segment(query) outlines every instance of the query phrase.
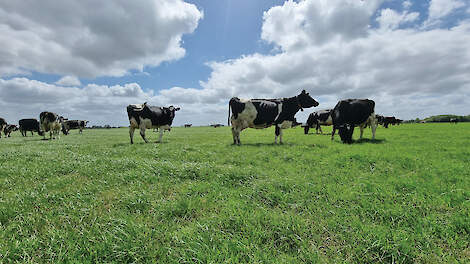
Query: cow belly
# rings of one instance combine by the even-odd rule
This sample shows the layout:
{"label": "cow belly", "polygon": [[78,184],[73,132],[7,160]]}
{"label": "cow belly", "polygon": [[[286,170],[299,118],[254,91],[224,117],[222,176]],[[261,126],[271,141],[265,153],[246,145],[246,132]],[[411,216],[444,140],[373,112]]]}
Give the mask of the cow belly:
{"label": "cow belly", "polygon": [[291,128],[293,123],[292,121],[286,121],[288,120],[284,121],[280,124],[280,128],[284,129]]}
{"label": "cow belly", "polygon": [[154,129],[156,128],[169,129],[170,126],[168,125],[154,125],[151,120],[152,119],[142,119],[141,117],[141,125],[142,125],[147,129]]}
{"label": "cow belly", "polygon": [[254,125],[254,120],[256,119],[257,113],[255,106],[250,102],[246,102],[244,110],[240,113],[239,113],[237,118],[236,119],[232,119],[233,125],[242,129],[249,127],[252,128],[266,128],[265,124],[260,124]]}
{"label": "cow belly", "polygon": [[327,125],[329,126],[333,124],[332,119],[330,114],[326,120],[323,120],[319,121],[319,124],[322,125]]}

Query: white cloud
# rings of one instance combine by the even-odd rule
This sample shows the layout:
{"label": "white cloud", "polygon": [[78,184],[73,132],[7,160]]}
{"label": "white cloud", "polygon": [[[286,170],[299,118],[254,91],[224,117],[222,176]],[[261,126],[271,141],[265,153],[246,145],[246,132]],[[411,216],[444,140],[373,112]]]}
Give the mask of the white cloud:
{"label": "white cloud", "polygon": [[429,14],[428,19],[425,23],[425,25],[430,26],[437,24],[438,24],[441,19],[449,15],[456,10],[460,8],[465,6],[464,2],[460,0],[431,0],[429,7]]}
{"label": "white cloud", "polygon": [[[126,104],[148,102],[155,105],[176,105],[183,108],[176,115],[175,124],[192,123],[197,125],[215,123],[225,123],[227,119],[228,103],[231,96],[246,98],[267,98],[295,96],[304,88],[320,103],[319,109],[333,107],[340,98],[370,98],[376,101],[376,112],[407,119],[445,113],[470,114],[470,82],[470,20],[464,20],[452,28],[426,28],[416,24],[418,14],[391,10],[377,10],[380,2],[348,1],[307,0],[298,2],[288,1],[265,12],[261,38],[281,48],[278,54],[252,54],[229,60],[207,63],[212,70],[209,80],[201,82],[202,89],[178,87],[162,90],[157,94],[142,90],[138,84],[129,84],[121,86],[110,86],[88,85],[82,88],[57,86],[26,79],[0,80],[0,108],[21,109],[37,115],[40,110],[46,108],[71,117],[88,119],[101,124],[128,124],[125,109]],[[29,93],[38,96],[33,102],[23,102]],[[373,19],[377,19],[381,27],[375,29],[368,24]],[[297,115],[301,122],[313,108]],[[10,87],[16,87],[17,91],[12,91]],[[342,21],[339,14],[345,14]],[[8,113],[16,115],[17,110]]]}
{"label": "white cloud", "polygon": [[409,13],[406,11],[402,13],[398,13],[397,11],[387,8],[386,9],[382,9],[379,17],[377,17],[377,21],[378,21],[382,30],[392,30],[396,29],[402,24],[409,23],[417,20],[419,16],[419,13],[415,12]]}
{"label": "white cloud", "polygon": [[405,1],[404,1],[402,5],[405,10],[407,10],[412,6],[412,2],[407,0]]}
{"label": "white cloud", "polygon": [[52,0],[34,1],[7,1],[0,1],[0,42],[2,46],[0,53],[0,76],[26,73],[30,71],[82,77],[113,76],[122,76],[130,70],[142,70],[146,66],[155,66],[164,61],[170,61],[184,57],[185,51],[180,44],[182,34],[194,31],[203,15],[194,5],[186,3],[181,0],[150,0],[134,1],[120,0],[99,2],[90,0],[74,1],[56,1]]}
{"label": "white cloud", "polygon": [[77,77],[73,76],[64,76],[56,82],[54,83],[63,86],[80,86],[81,84],[80,80]]}
{"label": "white cloud", "polygon": [[[392,18],[388,22],[383,21],[383,27],[376,29],[369,27],[367,23],[361,26],[360,33],[348,35],[333,23],[320,23],[321,30],[329,32],[327,37],[320,39],[307,35],[306,24],[314,25],[321,18],[304,16],[312,6],[322,5],[326,10],[318,10],[318,14],[328,13],[329,8],[335,7],[338,1],[334,1],[331,6],[322,1],[306,1],[297,3],[289,1],[266,12],[264,16],[263,38],[281,47],[282,52],[272,55],[251,54],[237,59],[209,63],[212,70],[210,77],[206,82],[201,82],[203,90],[178,88],[165,91],[161,94],[183,104],[189,102],[201,105],[211,104],[218,107],[226,106],[229,98],[235,96],[246,98],[265,98],[294,96],[303,89],[307,89],[320,103],[320,108],[333,107],[339,99],[368,97],[377,101],[377,112],[389,115],[396,115],[402,118],[412,118],[444,113],[470,114],[470,106],[464,102],[470,97],[470,45],[470,21],[464,21],[459,25],[449,29],[433,29],[423,30],[416,26],[406,27],[406,22],[416,21],[418,14],[404,12],[400,14],[393,10]],[[367,6],[356,7],[365,9],[355,11],[365,17],[359,21],[369,21],[374,15]],[[217,121],[226,119],[225,112],[212,114]],[[389,11],[379,10],[380,15]],[[403,29],[398,29],[398,25],[404,25]]]}

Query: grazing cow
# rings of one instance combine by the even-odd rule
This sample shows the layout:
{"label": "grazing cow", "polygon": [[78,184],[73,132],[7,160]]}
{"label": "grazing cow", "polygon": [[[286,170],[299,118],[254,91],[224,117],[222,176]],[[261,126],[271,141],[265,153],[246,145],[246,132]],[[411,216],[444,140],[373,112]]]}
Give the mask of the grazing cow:
{"label": "grazing cow", "polygon": [[322,135],[323,133],[321,127],[321,125],[325,125],[329,126],[332,125],[331,113],[332,109],[325,109],[327,110],[322,110],[314,112],[310,114],[307,120],[307,123],[304,127],[304,133],[308,135],[309,128],[313,128],[315,125],[317,135],[319,130]]}
{"label": "grazing cow", "polygon": [[[10,137],[11,132],[19,130],[17,129],[19,128],[15,125],[9,124],[3,129],[5,130],[3,130],[5,137]],[[0,133],[1,135],[1,130]]]}
{"label": "grazing cow", "polygon": [[457,119],[459,118],[452,118],[448,121],[452,123],[457,124],[459,120]]}
{"label": "grazing cow", "polygon": [[83,129],[85,128],[89,121],[83,120],[64,120],[62,124],[62,131],[64,135],[70,134],[69,133],[69,131],[73,129],[79,129],[79,134],[82,134]]}
{"label": "grazing cow", "polygon": [[332,141],[334,138],[335,130],[339,128],[339,134],[343,143],[352,143],[352,134],[356,125],[360,126],[360,138],[362,139],[364,128],[368,125],[370,125],[372,130],[372,139],[375,139],[375,135],[377,124],[376,117],[374,112],[375,104],[374,100],[364,99],[348,99],[339,101],[331,113],[333,124]]}
{"label": "grazing cow", "polygon": [[187,128],[191,127],[193,125],[191,124],[184,124],[184,127]]}
{"label": "grazing cow", "polygon": [[3,131],[7,125],[7,123],[5,119],[4,118],[0,118],[0,139],[1,137],[1,131]]}
{"label": "grazing cow", "polygon": [[224,126],[225,125],[219,124],[213,124],[209,126],[216,128]]}
{"label": "grazing cow", "polygon": [[133,144],[133,135],[136,128],[140,128],[140,134],[146,143],[148,142],[145,136],[145,130],[152,128],[158,128],[160,133],[158,142],[162,142],[163,130],[170,130],[176,111],[180,110],[180,108],[176,108],[173,106],[167,107],[149,106],[145,103],[143,104],[136,104],[127,106],[127,111],[130,123],[129,133],[130,137],[131,144]]}
{"label": "grazing cow", "polygon": [[[294,115],[300,110],[314,106],[318,106],[320,104],[312,98],[304,89],[299,95],[293,97],[278,99],[240,99],[236,97],[231,98],[229,105],[229,125],[231,120],[232,127],[233,143],[240,145],[240,132],[246,128],[251,128],[262,129],[275,125],[275,142],[277,145],[277,138],[280,137],[280,142],[282,145],[282,129],[291,127],[295,120]],[[232,110],[232,114],[230,117],[230,110]]]}
{"label": "grazing cow", "polygon": [[22,135],[22,136],[26,137],[27,136],[26,132],[29,131],[31,131],[32,136],[33,135],[33,131],[38,133],[41,137],[45,133],[41,130],[39,121],[36,119],[22,119],[20,120],[19,121],[19,129]]}
{"label": "grazing cow", "polygon": [[[63,119],[64,121],[63,117],[59,116],[55,113],[45,111],[45,112],[40,113],[40,122],[41,128],[44,132],[50,132],[50,139],[54,138],[55,140],[56,136],[59,140],[60,138],[60,131],[62,127]],[[45,138],[45,133],[44,134],[44,140]]]}
{"label": "grazing cow", "polygon": [[389,116],[387,117],[383,117],[383,125],[385,128],[389,128],[388,127],[391,123],[392,125],[397,124],[397,119],[393,116]]}

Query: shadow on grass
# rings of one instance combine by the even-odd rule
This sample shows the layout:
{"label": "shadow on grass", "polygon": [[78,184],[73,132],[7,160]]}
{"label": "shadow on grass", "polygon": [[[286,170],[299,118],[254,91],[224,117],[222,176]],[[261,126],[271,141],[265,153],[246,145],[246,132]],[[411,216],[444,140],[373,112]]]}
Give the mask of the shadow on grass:
{"label": "shadow on grass", "polygon": [[265,146],[296,146],[299,144],[287,142],[287,143],[280,144],[276,144],[274,142],[270,143],[241,143],[241,145],[237,145],[232,143],[228,145],[233,147],[240,146],[238,147],[246,146],[254,146],[258,147]]}
{"label": "shadow on grass", "polygon": [[385,142],[387,140],[383,139],[373,139],[375,140],[370,139],[362,138],[364,139],[355,140],[354,139],[353,144],[362,144],[366,143],[377,144],[381,144]]}

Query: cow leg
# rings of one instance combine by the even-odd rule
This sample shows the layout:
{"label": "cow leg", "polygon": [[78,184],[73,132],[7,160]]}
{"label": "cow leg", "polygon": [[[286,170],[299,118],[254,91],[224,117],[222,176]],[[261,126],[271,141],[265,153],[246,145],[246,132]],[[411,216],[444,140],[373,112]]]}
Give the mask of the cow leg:
{"label": "cow leg", "polygon": [[363,124],[362,124],[359,126],[360,130],[360,139],[364,138],[363,137],[364,128],[368,125],[365,123]]}
{"label": "cow leg", "polygon": [[159,129],[159,141],[158,139],[157,143],[162,143],[162,138],[164,129]]}
{"label": "cow leg", "polygon": [[280,144],[283,144],[283,139],[282,141],[283,136],[283,132],[282,128],[279,128],[279,135],[280,141],[279,139]]}
{"label": "cow leg", "polygon": [[[371,121],[372,138],[374,141],[375,139],[376,129],[378,125],[377,122],[377,121],[374,117]],[[375,118],[375,115],[374,116]]]}
{"label": "cow leg", "polygon": [[308,125],[304,127],[304,134],[308,134],[309,130],[309,126]]}
{"label": "cow leg", "polygon": [[277,144],[277,140],[278,136],[280,136],[281,131],[279,130],[281,130],[279,126],[277,124],[275,127],[275,144]]}
{"label": "cow leg", "polygon": [[323,134],[323,132],[320,124],[318,124],[318,128],[320,132],[320,134]]}
{"label": "cow leg", "polygon": [[233,143],[234,145],[237,144],[237,134],[234,127],[232,125],[231,131],[232,129]]}
{"label": "cow leg", "polygon": [[133,138],[135,129],[136,128],[131,125],[129,128],[129,132],[130,140],[131,144],[133,144]]}
{"label": "cow leg", "polygon": [[331,140],[334,140],[335,130],[336,132],[336,128],[334,125],[333,127],[331,136]]}
{"label": "cow leg", "polygon": [[145,126],[141,126],[140,129],[140,134],[143,139],[147,144],[148,142],[145,136],[145,128],[146,130]]}

